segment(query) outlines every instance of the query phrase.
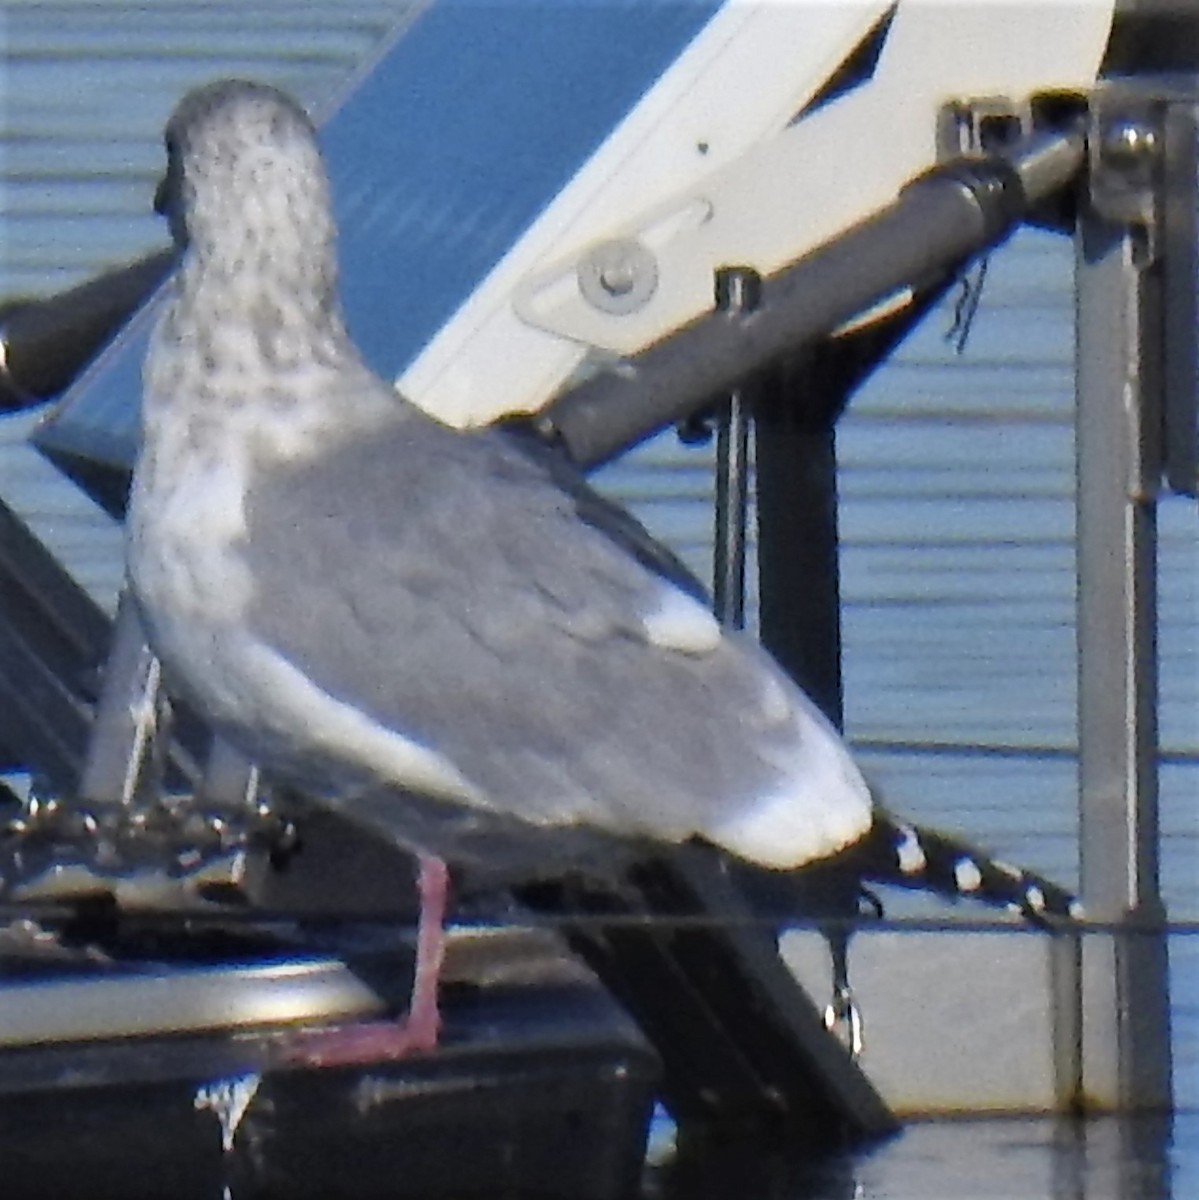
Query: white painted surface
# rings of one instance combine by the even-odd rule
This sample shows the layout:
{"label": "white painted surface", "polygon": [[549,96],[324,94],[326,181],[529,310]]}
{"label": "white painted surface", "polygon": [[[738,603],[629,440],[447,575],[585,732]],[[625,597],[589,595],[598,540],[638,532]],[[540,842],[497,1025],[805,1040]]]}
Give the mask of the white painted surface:
{"label": "white painted surface", "polygon": [[[864,1048],[860,1063],[887,1103],[900,1115],[1053,1111],[1057,1107],[1050,983],[1049,938],[1033,932],[904,932],[859,932],[850,943],[850,978],[864,1022]],[[819,934],[794,932],[782,938],[784,959],[819,1005],[831,994],[828,946]]]}
{"label": "white painted surface", "polygon": [[[483,424],[507,412],[535,410],[548,401],[593,348],[631,354],[711,309],[714,268],[735,261],[772,273],[892,201],[906,181],[935,164],[937,113],[950,98],[1006,96],[1023,101],[1033,90],[1088,88],[1096,76],[1110,26],[1111,4],[1081,0],[1053,6],[996,3],[959,5],[951,11],[933,0],[902,0],[871,79],[791,126],[786,124],[820,85],[838,58],[868,30],[883,6],[862,4],[727,5],[675,63],[397,382],[408,396],[452,424]],[[658,284],[644,307],[618,317],[595,310],[574,285],[575,263],[591,241],[616,235],[638,237],[657,254]],[[710,123],[720,128],[716,137],[701,133]]]}

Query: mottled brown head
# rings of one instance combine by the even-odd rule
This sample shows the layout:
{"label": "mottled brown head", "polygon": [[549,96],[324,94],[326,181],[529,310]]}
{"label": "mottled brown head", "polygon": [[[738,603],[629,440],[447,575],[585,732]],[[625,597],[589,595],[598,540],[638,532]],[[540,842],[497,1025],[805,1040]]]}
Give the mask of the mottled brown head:
{"label": "mottled brown head", "polygon": [[[277,362],[307,360],[324,345],[342,351],[344,336],[337,299],[336,236],[327,177],[310,118],[292,98],[272,87],[239,79],[208,84],[185,95],[164,130],[169,166],[155,201],[185,254],[175,288],[175,311],[165,319],[207,331],[206,360],[223,363],[245,359],[247,349]],[[220,328],[238,331],[237,336],[217,335]]]}
{"label": "mottled brown head", "polygon": [[168,168],[155,200],[155,208],[168,218],[175,241],[214,269],[240,270],[248,263],[258,267],[270,263],[285,273],[298,268],[309,286],[331,286],[335,272],[328,181],[309,117],[293,99],[274,87],[247,81],[228,80],[202,86],[188,93],[178,105],[165,128]]}

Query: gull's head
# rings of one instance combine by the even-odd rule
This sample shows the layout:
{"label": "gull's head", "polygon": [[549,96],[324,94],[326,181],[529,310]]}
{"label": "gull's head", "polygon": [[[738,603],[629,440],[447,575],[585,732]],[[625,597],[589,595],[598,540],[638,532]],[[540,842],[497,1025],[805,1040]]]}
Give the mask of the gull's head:
{"label": "gull's head", "polygon": [[228,80],[202,86],[188,93],[176,107],[165,129],[168,168],[155,199],[155,208],[168,218],[175,241],[197,256],[222,262],[233,271],[269,259],[281,265],[297,254],[326,266],[332,255],[333,232],[327,178],[310,119],[295,101],[274,87],[246,81]]}

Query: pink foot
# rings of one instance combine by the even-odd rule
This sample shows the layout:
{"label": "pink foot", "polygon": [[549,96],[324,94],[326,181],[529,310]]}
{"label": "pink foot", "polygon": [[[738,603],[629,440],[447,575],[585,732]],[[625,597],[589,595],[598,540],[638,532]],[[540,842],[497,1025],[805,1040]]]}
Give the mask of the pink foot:
{"label": "pink foot", "polygon": [[437,1049],[441,1023],[438,1001],[438,982],[445,951],[444,919],[448,887],[448,871],[442,859],[420,855],[418,882],[420,902],[414,975],[408,1015],[400,1022],[376,1021],[298,1031],[283,1037],[280,1048],[284,1062],[321,1066],[364,1064],[382,1060],[397,1060],[412,1054],[429,1053]]}
{"label": "pink foot", "polygon": [[432,1042],[420,1031],[414,1031],[408,1019],[397,1021],[372,1021],[346,1025],[297,1030],[283,1036],[277,1044],[279,1060],[286,1064],[320,1067],[363,1065],[384,1061],[393,1061],[436,1050],[436,1038]]}

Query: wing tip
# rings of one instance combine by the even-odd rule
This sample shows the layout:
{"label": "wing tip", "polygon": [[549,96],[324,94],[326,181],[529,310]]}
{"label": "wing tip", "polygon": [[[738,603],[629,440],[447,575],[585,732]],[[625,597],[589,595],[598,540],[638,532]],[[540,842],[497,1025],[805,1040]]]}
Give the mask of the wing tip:
{"label": "wing tip", "polygon": [[795,869],[814,861],[832,857],[863,837],[873,825],[873,810],[869,792],[855,769],[855,775],[832,780],[823,776],[797,783],[792,779],[707,833],[709,839],[740,857],[769,869]]}

